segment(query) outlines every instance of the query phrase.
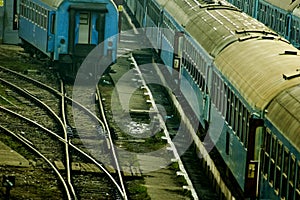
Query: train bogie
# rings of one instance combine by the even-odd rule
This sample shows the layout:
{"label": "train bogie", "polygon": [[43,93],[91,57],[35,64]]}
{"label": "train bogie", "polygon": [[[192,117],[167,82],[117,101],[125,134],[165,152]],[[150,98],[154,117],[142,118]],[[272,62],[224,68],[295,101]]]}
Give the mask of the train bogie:
{"label": "train bogie", "polygon": [[78,66],[92,50],[99,44],[103,45],[102,51],[100,52],[101,56],[108,57],[112,61],[116,59],[117,38],[118,30],[118,14],[115,4],[109,0],[83,1],[78,2],[72,1],[29,0],[20,0],[19,36],[24,43],[25,47],[29,46],[34,49],[34,53],[38,51],[49,57],[53,61],[58,64],[65,63],[65,68],[58,66],[67,75],[75,76],[77,71]]}

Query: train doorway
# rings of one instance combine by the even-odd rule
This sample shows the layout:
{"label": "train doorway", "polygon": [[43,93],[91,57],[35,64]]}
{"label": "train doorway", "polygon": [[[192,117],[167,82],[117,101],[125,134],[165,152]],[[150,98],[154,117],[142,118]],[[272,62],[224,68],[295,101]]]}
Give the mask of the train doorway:
{"label": "train doorway", "polygon": [[101,9],[97,8],[97,9],[94,8],[92,9],[89,7],[85,9],[83,8],[74,8],[73,10],[71,6],[70,15],[70,23],[69,48],[73,53],[73,55],[81,57],[85,57],[92,49],[104,40],[105,17],[106,11],[105,6]]}

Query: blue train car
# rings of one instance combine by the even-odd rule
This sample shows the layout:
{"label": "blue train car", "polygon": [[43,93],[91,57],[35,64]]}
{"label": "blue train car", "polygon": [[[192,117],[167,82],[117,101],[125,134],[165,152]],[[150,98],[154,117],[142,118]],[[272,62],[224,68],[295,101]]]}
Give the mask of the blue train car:
{"label": "blue train car", "polygon": [[118,35],[118,12],[114,2],[107,0],[84,0],[80,1],[72,0],[59,0],[55,1],[49,0],[20,0],[19,36],[22,40],[24,48],[32,54],[45,55],[55,62],[67,64],[65,68],[58,66],[60,70],[64,71],[68,75],[75,76],[78,66],[91,50],[99,44],[103,42],[103,48],[101,54],[107,57],[112,61],[116,60],[117,43],[117,37],[112,37]]}
{"label": "blue train car", "polygon": [[[145,6],[138,6],[137,1],[126,0],[132,13],[144,12],[144,19],[139,19],[149,39],[172,74],[176,69],[179,73],[173,84],[178,84],[183,95],[199,122],[206,130],[226,165],[226,173],[214,178],[231,180],[235,187],[232,196],[225,190],[226,198],[278,199],[290,199],[295,200],[300,198],[300,143],[299,139],[300,117],[299,71],[298,67],[300,51],[274,31],[224,1],[202,0],[195,1],[191,0],[176,1],[164,0],[149,0],[143,1]],[[275,14],[281,19],[294,19],[288,13],[284,13],[273,7],[274,13],[269,15],[265,13],[266,22],[271,23],[274,28],[278,26],[284,33],[291,24],[283,21],[279,24],[274,24],[276,19]],[[260,6],[259,1],[237,1],[249,13],[253,13],[257,9],[262,8],[267,11],[266,7]],[[195,94],[196,100],[192,98]],[[152,29],[147,27],[156,27]]]}
{"label": "blue train car", "polygon": [[226,0],[231,3],[249,15],[257,19],[262,22],[269,27],[291,42],[295,47],[300,48],[300,35],[299,31],[300,27],[300,21],[299,2],[292,0],[248,0],[244,1],[240,0]]}

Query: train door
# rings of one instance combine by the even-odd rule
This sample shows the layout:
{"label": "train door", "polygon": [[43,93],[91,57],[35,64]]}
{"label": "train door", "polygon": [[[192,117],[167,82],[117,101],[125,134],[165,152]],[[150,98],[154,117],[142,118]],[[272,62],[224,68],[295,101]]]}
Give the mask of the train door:
{"label": "train door", "polygon": [[259,174],[259,164],[262,141],[263,131],[263,120],[258,117],[259,116],[253,115],[249,120],[248,140],[247,149],[246,174],[245,175],[245,197],[252,199],[256,199],[256,198],[258,194]]}
{"label": "train door", "polygon": [[92,10],[72,9],[70,12],[70,27],[69,48],[73,54],[77,57],[83,57],[87,56],[90,51],[96,46],[103,41],[104,41],[105,13],[101,12],[97,10]]}
{"label": "train door", "polygon": [[54,11],[49,11],[48,26],[49,27],[48,30],[48,36],[47,51],[49,52],[53,52],[54,50],[55,34],[55,25],[56,15]]}

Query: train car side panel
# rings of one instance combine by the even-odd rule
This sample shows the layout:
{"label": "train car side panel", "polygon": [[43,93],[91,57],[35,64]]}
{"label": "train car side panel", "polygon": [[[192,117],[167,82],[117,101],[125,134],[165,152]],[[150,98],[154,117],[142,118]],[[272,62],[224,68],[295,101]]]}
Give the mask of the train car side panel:
{"label": "train car side panel", "polygon": [[47,28],[49,27],[48,18],[48,14],[51,12],[56,12],[51,10],[52,8],[37,4],[36,2],[28,2],[24,0],[22,0],[20,3],[19,32],[19,37],[21,38],[32,45],[36,48],[43,52],[45,54],[49,56],[48,43],[48,33]]}

